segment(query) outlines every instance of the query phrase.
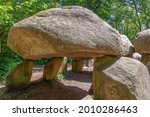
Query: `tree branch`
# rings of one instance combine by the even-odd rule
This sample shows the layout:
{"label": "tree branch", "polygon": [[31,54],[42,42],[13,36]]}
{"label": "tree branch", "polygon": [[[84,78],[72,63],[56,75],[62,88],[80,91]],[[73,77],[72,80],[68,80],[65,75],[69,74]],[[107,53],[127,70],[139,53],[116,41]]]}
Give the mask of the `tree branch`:
{"label": "tree branch", "polygon": [[142,28],[139,16],[138,12],[139,14],[137,5],[135,1],[136,0],[132,0],[134,6],[137,19],[138,23],[139,27],[138,25],[140,31],[142,31]]}

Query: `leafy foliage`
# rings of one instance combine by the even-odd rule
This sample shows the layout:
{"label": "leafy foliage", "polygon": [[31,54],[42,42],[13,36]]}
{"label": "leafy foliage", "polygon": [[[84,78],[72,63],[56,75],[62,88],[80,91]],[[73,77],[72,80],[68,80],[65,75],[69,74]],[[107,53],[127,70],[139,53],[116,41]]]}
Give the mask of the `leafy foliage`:
{"label": "leafy foliage", "polygon": [[63,80],[64,79],[68,76],[67,72],[61,72],[63,73],[59,73],[57,76],[58,81],[59,80]]}

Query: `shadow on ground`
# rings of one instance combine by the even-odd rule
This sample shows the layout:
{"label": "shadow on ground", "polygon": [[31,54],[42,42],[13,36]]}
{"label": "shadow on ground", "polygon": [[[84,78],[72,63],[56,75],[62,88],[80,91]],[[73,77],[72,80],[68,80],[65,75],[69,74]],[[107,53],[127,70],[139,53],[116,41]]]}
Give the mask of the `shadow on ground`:
{"label": "shadow on ground", "polygon": [[92,81],[92,72],[90,71],[84,71],[81,73],[75,73],[71,71],[68,71],[67,74],[67,78],[65,79],[69,80],[73,80],[85,83],[86,82],[87,83],[91,83]]}
{"label": "shadow on ground", "polygon": [[28,88],[21,91],[14,92],[8,93],[4,91],[6,91],[5,87],[1,88],[0,91],[1,89],[0,99],[5,100],[10,100],[8,99],[17,100],[80,100],[87,96],[89,94],[86,91],[77,87],[71,86],[66,86],[62,83],[58,81],[54,81],[50,82],[41,81],[39,82],[35,82],[31,84]]}
{"label": "shadow on ground", "polygon": [[91,86],[91,77],[92,74],[93,73],[84,71],[83,73],[73,73],[72,71],[68,71],[68,75],[66,79],[62,80],[47,82],[46,82],[42,80],[38,80],[42,78],[42,69],[40,70],[34,70],[32,78],[33,79],[31,83],[28,88],[20,91],[8,93],[7,91],[6,93],[6,89],[5,87],[1,87],[0,90],[0,99],[3,100],[73,100],[90,99],[91,101],[92,97],[89,95],[89,91]]}

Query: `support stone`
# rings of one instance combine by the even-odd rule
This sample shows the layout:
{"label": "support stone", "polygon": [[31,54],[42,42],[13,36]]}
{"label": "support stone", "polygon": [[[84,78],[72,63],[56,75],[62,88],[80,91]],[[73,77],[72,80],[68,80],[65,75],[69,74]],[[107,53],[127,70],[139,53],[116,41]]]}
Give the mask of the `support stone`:
{"label": "support stone", "polygon": [[26,60],[28,61],[25,61],[16,66],[15,68],[11,70],[11,72],[7,75],[5,84],[6,84],[7,89],[10,91],[12,91],[26,88],[29,84],[31,79],[32,73],[32,69],[33,65],[32,61]]}
{"label": "support stone", "polygon": [[73,58],[72,63],[72,71],[77,73],[82,72],[83,67],[84,63],[84,60],[82,59],[77,59]]}
{"label": "support stone", "polygon": [[149,75],[147,68],[140,62],[136,60],[130,58],[124,57],[116,57],[104,56],[106,57],[96,58],[95,60],[93,74],[93,91],[94,99],[103,99],[107,100],[108,99],[113,100],[113,99],[117,100],[128,99],[150,99],[150,90],[149,86],[148,86],[150,82]]}
{"label": "support stone", "polygon": [[143,52],[142,56],[141,61],[143,64],[148,64],[146,63],[150,62],[150,55],[148,54],[144,54]]}
{"label": "support stone", "polygon": [[46,63],[44,68],[43,77],[45,80],[49,80],[56,79],[58,74],[64,71],[66,63],[67,63],[67,58],[65,57],[56,57],[58,58],[53,58]]}
{"label": "support stone", "polygon": [[62,72],[67,72],[67,66],[68,68],[67,64],[67,60],[66,63],[64,65],[64,70],[63,68]]}
{"label": "support stone", "polygon": [[60,68],[59,73],[64,72],[68,71],[67,70],[67,57],[64,57],[63,60],[62,64]]}

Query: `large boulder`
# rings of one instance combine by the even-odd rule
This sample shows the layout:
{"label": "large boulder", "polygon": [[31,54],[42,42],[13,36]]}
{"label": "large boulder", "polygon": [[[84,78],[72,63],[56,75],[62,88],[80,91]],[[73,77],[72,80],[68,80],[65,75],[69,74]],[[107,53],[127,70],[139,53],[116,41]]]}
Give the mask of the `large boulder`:
{"label": "large boulder", "polygon": [[134,46],[136,51],[140,53],[149,54],[150,54],[150,45],[149,47],[150,43],[150,29],[148,29],[143,31],[142,31],[136,34],[134,41]]}
{"label": "large boulder", "polygon": [[61,8],[55,8],[42,11],[13,25],[9,31],[8,40],[8,46],[19,55],[26,59],[32,59],[45,58],[50,56],[59,57],[69,56],[72,57],[98,57],[102,55],[127,55],[129,50],[125,50],[123,46],[121,36],[117,31],[91,11],[85,8],[77,6],[68,6]]}
{"label": "large boulder", "polygon": [[97,99],[141,99],[150,99],[150,78],[149,73],[145,65],[142,63],[136,60],[130,58],[124,57],[118,58],[120,57],[116,57],[104,56],[106,57],[97,58],[95,61],[94,65],[93,78],[93,88],[94,98]]}

